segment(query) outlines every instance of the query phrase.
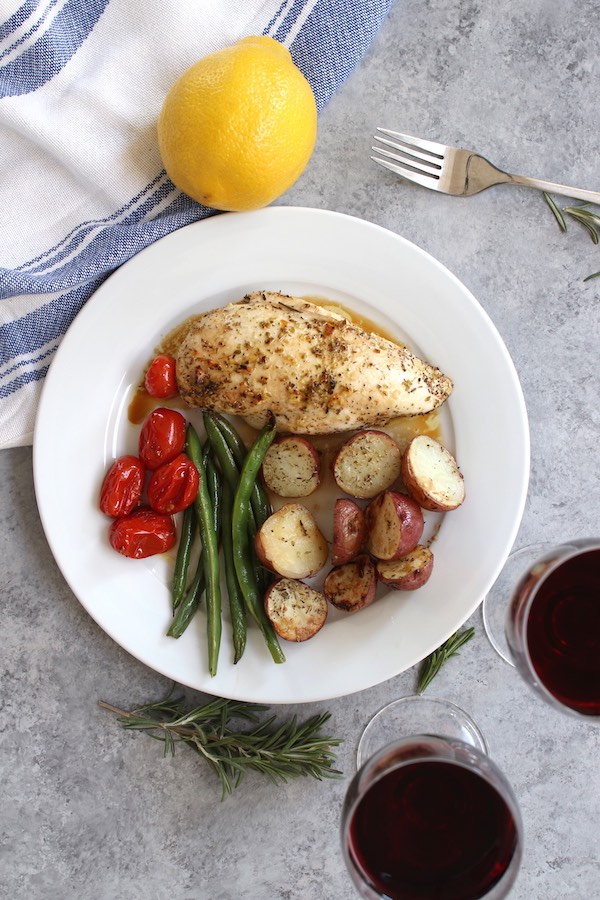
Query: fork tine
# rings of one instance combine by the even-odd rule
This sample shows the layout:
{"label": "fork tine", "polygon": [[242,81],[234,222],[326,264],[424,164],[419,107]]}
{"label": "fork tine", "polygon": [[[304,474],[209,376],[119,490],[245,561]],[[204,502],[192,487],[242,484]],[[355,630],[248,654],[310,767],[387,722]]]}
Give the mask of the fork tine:
{"label": "fork tine", "polygon": [[407,180],[417,183],[425,187],[436,189],[437,184],[437,180],[436,176],[420,174],[414,169],[393,163],[386,159],[382,159],[375,156],[371,156],[372,160],[383,167],[391,171]]}
{"label": "fork tine", "polygon": [[393,160],[396,164],[404,169],[426,177],[426,183],[431,187],[433,181],[439,180],[441,167],[438,166],[434,169],[428,166],[421,165],[417,159],[408,155],[407,159],[397,153],[392,152],[372,145],[371,149],[381,156]]}
{"label": "fork tine", "polygon": [[[371,148],[382,154],[398,160],[398,153],[402,159],[406,158],[410,162],[416,164],[416,168],[422,171],[429,171],[433,168],[439,172],[442,168],[441,164],[436,161],[439,157],[434,158],[428,154],[422,153],[416,150],[406,148],[400,144],[375,135],[374,138],[379,143],[392,148],[398,152],[394,154],[378,147]],[[425,167],[418,164],[423,163]]]}
{"label": "fork tine", "polygon": [[443,158],[448,148],[442,144],[408,135],[383,128],[377,127],[376,130],[391,137],[395,138],[405,144],[415,149],[421,150],[438,157]]}

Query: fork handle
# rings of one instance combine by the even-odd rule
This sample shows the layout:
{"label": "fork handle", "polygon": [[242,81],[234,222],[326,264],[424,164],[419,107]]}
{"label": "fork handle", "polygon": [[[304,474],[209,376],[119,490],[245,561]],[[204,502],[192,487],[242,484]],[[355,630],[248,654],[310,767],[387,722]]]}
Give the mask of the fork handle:
{"label": "fork handle", "polygon": [[571,187],[534,178],[515,175],[508,175],[509,183],[522,185],[548,192],[566,196],[572,198],[595,204],[600,204],[600,193],[588,190]]}

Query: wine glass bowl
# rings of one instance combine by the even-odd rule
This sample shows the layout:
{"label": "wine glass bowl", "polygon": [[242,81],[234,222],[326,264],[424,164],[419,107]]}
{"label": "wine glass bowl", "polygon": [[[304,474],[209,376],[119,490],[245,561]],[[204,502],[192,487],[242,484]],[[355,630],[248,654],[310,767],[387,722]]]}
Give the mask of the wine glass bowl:
{"label": "wine glass bowl", "polygon": [[[355,887],[362,897],[414,900],[443,896],[447,900],[497,900],[506,896],[518,873],[522,850],[522,826],[518,806],[508,782],[487,754],[482,734],[467,714],[451,703],[412,696],[395,701],[378,713],[367,727],[366,737],[359,758],[362,762],[347,791],[342,812],[341,836],[344,859]],[[385,742],[376,749],[377,738]]]}
{"label": "wine glass bowl", "polygon": [[[592,721],[600,721],[600,539],[588,538],[543,548],[519,578],[508,601],[505,625],[506,642],[513,661],[525,681],[550,704],[570,714]],[[500,597],[492,601],[502,606]]]}

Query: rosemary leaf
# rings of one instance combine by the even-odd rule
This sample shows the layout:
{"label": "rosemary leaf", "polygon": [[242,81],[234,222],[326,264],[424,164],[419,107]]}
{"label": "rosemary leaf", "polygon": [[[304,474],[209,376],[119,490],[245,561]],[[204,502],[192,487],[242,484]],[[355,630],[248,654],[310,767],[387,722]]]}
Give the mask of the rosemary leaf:
{"label": "rosemary leaf", "polygon": [[564,210],[568,215],[584,227],[592,239],[593,243],[598,244],[599,240],[599,235],[595,225],[600,223],[600,218],[592,214],[587,210],[582,210],[578,207],[571,207]]}
{"label": "rosemary leaf", "polygon": [[560,210],[552,198],[548,193],[544,191],[543,195],[555,218],[561,231],[566,233],[567,229],[566,221]]}
{"label": "rosemary leaf", "polygon": [[588,209],[589,204],[583,204],[572,207],[565,207],[563,211],[571,215],[574,215],[582,219],[586,220],[591,224],[597,227],[600,227],[600,216],[599,214]]}
{"label": "rosemary leaf", "polygon": [[600,277],[600,271],[599,271],[586,276],[582,281],[586,282],[596,278]]}
{"label": "rosemary leaf", "polygon": [[[153,738],[164,741],[164,753],[174,755],[176,743],[184,743],[204,759],[220,780],[223,799],[237,788],[248,771],[259,772],[275,782],[284,782],[304,775],[319,779],[340,777],[343,773],[333,767],[335,762],[334,748],[342,741],[317,734],[330,718],[329,713],[314,716],[299,725],[295,716],[287,722],[278,723],[275,714],[261,721],[260,714],[269,710],[267,706],[217,698],[191,710],[186,710],[184,698],[172,698],[172,689],[163,699],[129,711],[98,701],[102,708],[117,715],[119,724],[126,729],[143,731]],[[234,719],[248,721],[253,727],[247,730],[238,730],[230,724]]]}
{"label": "rosemary leaf", "polygon": [[417,687],[418,694],[422,694],[426,689],[445,663],[454,655],[459,655],[458,651],[474,636],[474,628],[470,627],[461,632],[457,631],[443,644],[425,659],[420,669]]}

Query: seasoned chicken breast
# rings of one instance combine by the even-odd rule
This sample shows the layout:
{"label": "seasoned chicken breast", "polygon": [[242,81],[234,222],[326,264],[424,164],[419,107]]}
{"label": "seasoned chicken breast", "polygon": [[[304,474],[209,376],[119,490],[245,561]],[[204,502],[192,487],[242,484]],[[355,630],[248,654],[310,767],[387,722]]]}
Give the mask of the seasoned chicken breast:
{"label": "seasoned chicken breast", "polygon": [[177,358],[177,376],[180,393],[188,405],[241,416],[258,426],[274,415],[279,430],[307,434],[321,434],[345,431],[369,425],[380,425],[399,415],[425,414],[438,407],[450,394],[453,382],[436,368],[416,357],[405,348],[361,328],[343,317],[304,300],[272,292],[258,292],[247,295],[243,300],[200,315],[192,322],[179,347]]}

